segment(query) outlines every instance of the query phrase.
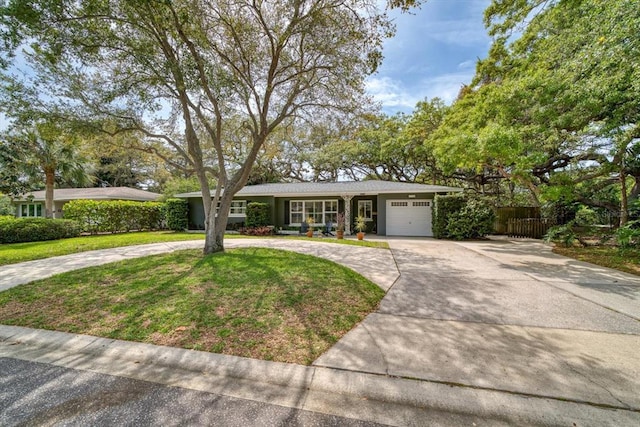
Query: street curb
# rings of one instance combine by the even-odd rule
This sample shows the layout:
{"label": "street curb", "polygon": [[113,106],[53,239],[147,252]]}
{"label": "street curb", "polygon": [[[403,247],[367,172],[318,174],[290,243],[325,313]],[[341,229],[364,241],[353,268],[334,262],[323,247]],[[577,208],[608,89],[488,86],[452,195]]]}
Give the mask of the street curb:
{"label": "street curb", "polygon": [[623,426],[640,424],[640,413],[632,411],[604,408],[583,404],[474,388],[319,367],[265,361],[183,349],[58,332],[0,325],[0,356],[135,379],[317,412],[399,426],[476,424],[501,425],[570,425],[574,423],[581,426],[609,424]]}

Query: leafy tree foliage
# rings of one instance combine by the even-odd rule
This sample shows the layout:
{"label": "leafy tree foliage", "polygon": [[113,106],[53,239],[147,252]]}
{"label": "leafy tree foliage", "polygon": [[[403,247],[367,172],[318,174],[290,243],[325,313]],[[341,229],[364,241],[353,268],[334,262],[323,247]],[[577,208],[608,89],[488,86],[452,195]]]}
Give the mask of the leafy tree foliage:
{"label": "leafy tree foliage", "polygon": [[[640,106],[639,64],[640,44],[636,29],[640,27],[640,7],[626,0],[598,1],[495,0],[485,12],[485,21],[495,40],[488,58],[479,62],[474,83],[462,92],[437,135],[436,155],[445,171],[466,168],[497,174],[528,189],[537,201],[567,199],[615,210],[611,200],[597,200],[589,196],[614,184],[619,190],[618,201],[624,222],[627,209],[626,196],[637,197],[638,185],[637,163],[640,140],[639,114]],[[627,188],[629,179],[633,184],[630,192]]]}
{"label": "leafy tree foliage", "polygon": [[307,134],[306,141],[319,141],[307,150],[302,162],[308,166],[314,180],[335,180],[341,177],[357,180],[366,178],[407,182],[441,183],[447,179],[438,168],[433,154],[432,135],[441,123],[448,107],[439,99],[420,101],[411,115],[401,114],[390,116],[383,114],[363,114],[355,121],[342,122],[334,120]]}

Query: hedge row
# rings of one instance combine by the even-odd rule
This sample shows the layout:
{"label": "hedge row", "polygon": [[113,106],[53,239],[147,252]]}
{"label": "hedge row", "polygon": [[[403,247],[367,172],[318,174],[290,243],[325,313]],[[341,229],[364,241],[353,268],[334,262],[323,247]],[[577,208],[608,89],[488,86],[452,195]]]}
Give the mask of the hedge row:
{"label": "hedge row", "polygon": [[495,218],[495,214],[491,206],[483,200],[475,199],[469,199],[461,195],[451,195],[447,196],[436,196],[432,223],[433,227],[434,237],[439,238],[447,238],[459,240],[478,238],[483,237],[489,234],[493,231],[493,223]]}
{"label": "hedge row", "polygon": [[165,205],[165,212],[166,226],[171,230],[178,231],[182,231],[188,228],[188,202],[184,199],[178,199],[174,198],[166,200]]}
{"label": "hedge row", "polygon": [[164,217],[164,204],[159,202],[112,201],[78,200],[74,200],[64,205],[64,219],[72,219],[79,223],[83,232],[94,234],[100,232],[126,232],[134,230],[162,229]]}
{"label": "hedge row", "polygon": [[60,239],[80,236],[81,231],[81,227],[76,221],[65,219],[25,218],[16,218],[12,216],[4,216],[0,218],[0,243],[18,243]]}

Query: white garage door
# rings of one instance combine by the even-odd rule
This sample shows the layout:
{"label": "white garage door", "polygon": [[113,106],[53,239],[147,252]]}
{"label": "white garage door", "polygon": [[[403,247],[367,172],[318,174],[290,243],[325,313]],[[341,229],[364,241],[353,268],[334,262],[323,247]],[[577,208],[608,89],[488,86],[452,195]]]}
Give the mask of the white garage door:
{"label": "white garage door", "polygon": [[432,200],[404,200],[387,200],[386,209],[386,234],[390,236],[432,236],[431,213]]}

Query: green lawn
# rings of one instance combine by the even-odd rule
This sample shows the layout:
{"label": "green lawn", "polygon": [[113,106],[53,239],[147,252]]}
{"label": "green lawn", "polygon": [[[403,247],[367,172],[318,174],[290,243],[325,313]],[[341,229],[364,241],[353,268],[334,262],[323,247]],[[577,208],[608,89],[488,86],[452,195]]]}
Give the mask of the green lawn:
{"label": "green lawn", "polygon": [[[50,241],[8,244],[0,244],[0,266],[15,263],[93,250],[151,243],[204,239],[204,233],[193,233],[162,231],[155,232],[143,232],[97,235]],[[338,240],[334,238],[311,238],[292,236],[290,237],[272,237],[279,238],[318,241],[360,246],[390,248],[386,242],[347,240]],[[233,235],[228,235],[224,238],[255,238],[249,236]]]}
{"label": "green lawn", "polygon": [[376,308],[384,293],[379,287],[351,270],[326,260],[287,251],[262,248],[244,248],[203,257],[197,249],[130,260],[71,272],[16,287],[0,293],[0,323],[166,345],[276,361],[309,364]]}
{"label": "green lawn", "polygon": [[21,262],[86,251],[142,244],[200,239],[205,239],[203,234],[183,233],[163,231],[155,232],[141,232],[85,236],[60,240],[7,244],[0,244],[0,265],[4,265]]}
{"label": "green lawn", "polygon": [[640,250],[636,249],[621,250],[615,247],[607,246],[583,247],[570,247],[568,248],[557,246],[552,251],[558,254],[579,260],[633,274],[640,275]]}

